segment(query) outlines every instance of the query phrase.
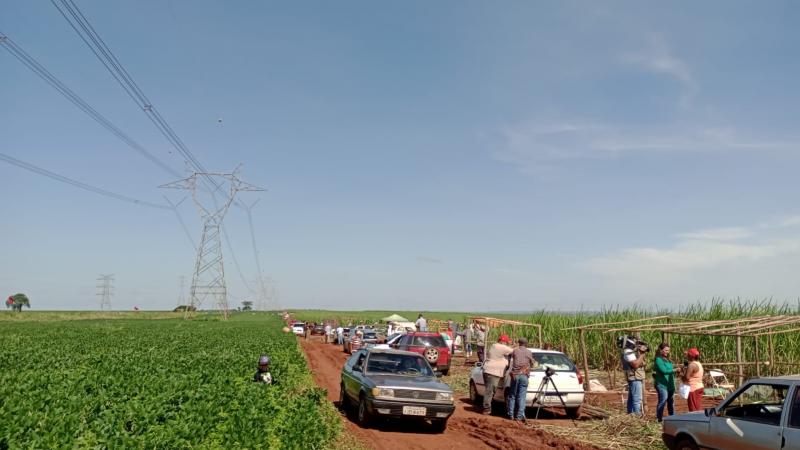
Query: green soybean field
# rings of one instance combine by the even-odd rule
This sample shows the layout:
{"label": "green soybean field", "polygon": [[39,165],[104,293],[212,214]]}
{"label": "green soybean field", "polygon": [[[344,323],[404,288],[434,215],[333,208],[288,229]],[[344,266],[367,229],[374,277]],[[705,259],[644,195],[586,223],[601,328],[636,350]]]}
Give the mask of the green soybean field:
{"label": "green soybean field", "polygon": [[[0,449],[17,448],[320,448],[329,446],[341,432],[341,422],[323,390],[315,386],[294,336],[282,332],[280,317],[266,313],[238,313],[226,322],[215,316],[199,316],[192,320],[164,319],[37,320],[35,314],[27,314],[31,320],[0,320]],[[270,386],[251,382],[260,354],[269,354],[272,360],[271,372],[277,383]]]}

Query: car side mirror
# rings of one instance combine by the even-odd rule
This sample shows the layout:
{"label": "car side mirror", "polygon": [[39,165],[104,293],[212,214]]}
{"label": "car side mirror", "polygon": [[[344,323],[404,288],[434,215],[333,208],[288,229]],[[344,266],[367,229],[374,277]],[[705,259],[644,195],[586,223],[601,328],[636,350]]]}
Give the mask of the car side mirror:
{"label": "car side mirror", "polygon": [[717,412],[715,407],[708,407],[710,408],[705,408],[704,413],[706,417],[712,417],[717,415]]}

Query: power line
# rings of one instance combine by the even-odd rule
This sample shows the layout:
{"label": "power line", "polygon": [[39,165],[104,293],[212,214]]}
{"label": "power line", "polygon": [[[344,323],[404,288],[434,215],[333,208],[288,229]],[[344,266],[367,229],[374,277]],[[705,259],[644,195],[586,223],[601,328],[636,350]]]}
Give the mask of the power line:
{"label": "power line", "polygon": [[12,157],[6,154],[0,153],[0,160],[21,168],[58,181],[101,195],[118,200],[143,206],[161,209],[172,209],[167,206],[140,200],[110,191],[81,182],[50,171]]}
{"label": "power line", "polygon": [[146,158],[167,172],[175,176],[181,176],[179,172],[169,166],[147,150],[108,119],[96,110],[83,99],[63,83],[34,58],[26,52],[8,36],[0,32],[0,44],[17,59],[82,111],[104,128],[125,143],[132,149]]}
{"label": "power line", "polygon": [[[60,0],[61,6],[55,0],[51,0],[52,3],[74,30],[131,98],[145,113],[161,133],[170,143],[192,166],[197,172],[206,173],[205,169],[199,161],[186,146],[147,97],[93,27],[77,6],[72,0]],[[219,187],[214,183],[215,188]]]}

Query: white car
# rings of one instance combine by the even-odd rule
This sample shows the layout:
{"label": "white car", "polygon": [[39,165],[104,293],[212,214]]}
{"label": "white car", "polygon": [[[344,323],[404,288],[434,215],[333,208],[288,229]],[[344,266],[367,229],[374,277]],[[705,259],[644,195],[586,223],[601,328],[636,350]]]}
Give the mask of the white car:
{"label": "white car", "polygon": [[[571,418],[579,417],[585,394],[583,386],[583,380],[573,362],[564,354],[557,351],[530,349],[535,360],[539,363],[539,367],[531,371],[526,396],[526,407],[551,407],[564,408],[567,416]],[[469,389],[471,402],[476,405],[481,405],[485,394],[483,375],[483,369],[479,364],[470,373]],[[493,400],[504,405],[506,401],[506,395],[510,385],[510,377],[508,372],[500,388],[496,390]],[[542,384],[547,368],[552,369],[551,379],[553,383]]]}
{"label": "white car", "polygon": [[305,323],[299,322],[294,322],[291,327],[293,334],[298,335],[305,335]]}

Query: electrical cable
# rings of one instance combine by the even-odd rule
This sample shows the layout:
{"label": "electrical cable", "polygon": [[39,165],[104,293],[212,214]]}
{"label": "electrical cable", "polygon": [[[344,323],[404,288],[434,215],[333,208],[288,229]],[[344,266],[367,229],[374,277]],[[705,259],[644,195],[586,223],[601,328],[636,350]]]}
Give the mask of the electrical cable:
{"label": "electrical cable", "polygon": [[76,187],[101,195],[118,200],[143,206],[160,209],[173,209],[168,206],[162,205],[140,200],[110,191],[87,184],[64,176],[39,167],[12,157],[6,154],[0,153],[0,160],[21,168]]}
{"label": "electrical cable", "polygon": [[87,115],[134,150],[173,176],[180,177],[180,173],[156,157],[90,105],[62,82],[6,35],[0,31],[0,44],[17,59]]}

